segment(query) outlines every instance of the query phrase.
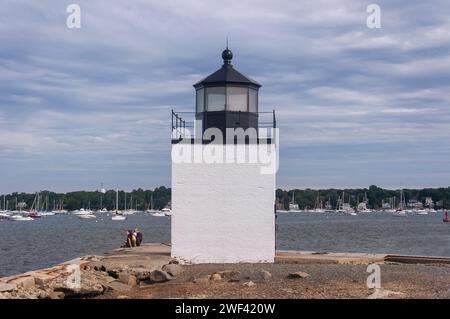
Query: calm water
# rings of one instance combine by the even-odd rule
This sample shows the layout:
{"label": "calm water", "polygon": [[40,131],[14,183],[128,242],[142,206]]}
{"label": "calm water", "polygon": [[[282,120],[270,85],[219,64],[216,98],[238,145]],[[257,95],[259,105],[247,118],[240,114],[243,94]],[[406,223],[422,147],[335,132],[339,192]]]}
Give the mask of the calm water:
{"label": "calm water", "polygon": [[[443,223],[441,214],[421,216],[393,217],[388,214],[377,213],[357,216],[297,214],[280,214],[278,218],[277,249],[287,249],[338,252],[369,252],[450,256],[450,224]],[[87,254],[98,254],[119,247],[125,238],[125,231],[138,225],[144,233],[144,242],[170,242],[170,219],[166,217],[154,217],[142,214],[129,216],[127,221],[111,221],[110,217],[100,216],[95,220],[84,220],[72,215],[49,216],[30,222],[20,222],[0,221],[0,277],[35,269],[46,267]]]}

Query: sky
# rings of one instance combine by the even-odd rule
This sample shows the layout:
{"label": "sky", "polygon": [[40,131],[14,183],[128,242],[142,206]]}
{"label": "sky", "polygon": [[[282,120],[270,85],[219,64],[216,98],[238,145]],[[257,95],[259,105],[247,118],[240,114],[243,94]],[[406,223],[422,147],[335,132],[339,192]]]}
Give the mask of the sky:
{"label": "sky", "polygon": [[[285,1],[228,1],[198,0],[194,1],[40,0],[3,0],[0,6],[0,193],[15,192],[93,190],[102,187],[128,189],[170,186],[170,110],[194,111],[195,95],[192,85],[222,66],[221,54],[227,36],[234,55],[233,64],[239,71],[253,78],[263,85],[260,91],[260,111],[276,110],[280,136],[280,169],[277,176],[277,187],[289,188],[367,187],[373,184],[386,188],[415,187],[449,187],[450,178],[450,2],[446,0],[375,1],[345,0]],[[67,5],[77,3],[81,9],[81,29],[70,29],[66,27]],[[374,2],[381,7],[381,29],[368,29],[366,7]]]}

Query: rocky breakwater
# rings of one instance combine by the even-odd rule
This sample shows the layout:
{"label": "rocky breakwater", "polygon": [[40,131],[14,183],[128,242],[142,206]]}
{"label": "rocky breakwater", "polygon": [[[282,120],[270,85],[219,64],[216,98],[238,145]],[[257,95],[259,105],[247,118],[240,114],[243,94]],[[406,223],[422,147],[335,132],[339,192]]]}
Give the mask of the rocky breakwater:
{"label": "rocky breakwater", "polygon": [[121,294],[126,294],[137,286],[158,283],[168,281],[182,273],[183,269],[176,261],[170,259],[170,246],[158,244],[150,244],[131,249],[119,249],[101,256],[85,256],[50,268],[33,271],[10,277],[0,278],[0,299],[53,299],[76,298],[90,298],[104,295],[121,297]]}

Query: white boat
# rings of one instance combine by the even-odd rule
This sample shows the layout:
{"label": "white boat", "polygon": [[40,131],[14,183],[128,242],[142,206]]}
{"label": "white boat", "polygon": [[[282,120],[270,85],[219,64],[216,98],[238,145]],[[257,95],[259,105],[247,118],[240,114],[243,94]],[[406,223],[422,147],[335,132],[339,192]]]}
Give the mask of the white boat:
{"label": "white boat", "polygon": [[40,215],[43,216],[53,216],[56,214],[53,212],[40,212]]}
{"label": "white boat", "polygon": [[92,211],[90,210],[85,210],[84,208],[80,208],[82,209],[74,211],[71,213],[74,215],[91,215],[92,213]]}
{"label": "white boat", "polygon": [[121,213],[124,215],[132,215],[136,213],[137,213],[137,211],[130,209],[128,210],[126,210]]}
{"label": "white boat", "polygon": [[11,215],[5,212],[0,212],[0,219],[8,219],[12,216]]}
{"label": "white boat", "polygon": [[394,218],[395,217],[406,217],[407,215],[406,211],[402,210],[399,210],[393,213]]}
{"label": "white boat", "polygon": [[[164,216],[171,216],[172,214],[172,212],[170,208],[169,208],[166,207],[162,209],[161,212]],[[159,214],[157,213],[154,214],[155,217],[155,214]]]}
{"label": "white boat", "polygon": [[150,214],[154,217],[164,217],[167,215],[161,211],[162,212],[158,212],[152,213]]}
{"label": "white boat", "polygon": [[80,214],[82,215],[77,215],[78,218],[85,219],[95,219],[96,217],[95,215],[91,214]]}
{"label": "white boat", "polygon": [[123,221],[127,219],[126,216],[120,215],[114,215],[116,216],[112,216],[111,220],[116,221]]}
{"label": "white boat", "polygon": [[108,210],[106,208],[102,208],[104,209],[98,210],[97,209],[96,213],[108,213]]}
{"label": "white boat", "polygon": [[31,217],[27,217],[19,215],[12,215],[14,216],[10,216],[9,219],[13,221],[32,221],[35,220]]}
{"label": "white boat", "polygon": [[280,209],[276,210],[276,213],[289,213],[289,211],[287,210]]}

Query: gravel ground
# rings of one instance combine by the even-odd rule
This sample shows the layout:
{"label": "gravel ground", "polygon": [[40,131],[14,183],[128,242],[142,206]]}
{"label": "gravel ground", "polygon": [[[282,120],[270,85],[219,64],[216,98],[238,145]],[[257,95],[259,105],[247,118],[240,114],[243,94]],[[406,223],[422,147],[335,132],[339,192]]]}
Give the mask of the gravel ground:
{"label": "gravel ground", "polygon": [[[308,264],[236,264],[230,265],[210,264],[183,266],[184,272],[169,282],[140,286],[124,294],[131,298],[277,298],[367,298],[375,292],[367,288],[366,281],[369,274],[366,265]],[[384,298],[450,298],[450,265],[386,264],[381,266],[381,289],[378,296]],[[234,283],[224,279],[219,281],[202,280],[194,283],[194,279],[203,278],[216,272],[225,270],[235,270],[240,272],[239,281]],[[286,278],[289,274],[298,271],[309,273],[309,278],[295,279]],[[258,280],[258,273],[261,269],[272,273],[272,278],[267,281]],[[120,294],[108,293],[101,298],[117,298]],[[256,285],[248,287],[243,284],[252,280]]]}

